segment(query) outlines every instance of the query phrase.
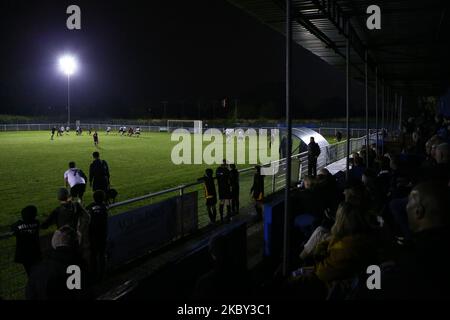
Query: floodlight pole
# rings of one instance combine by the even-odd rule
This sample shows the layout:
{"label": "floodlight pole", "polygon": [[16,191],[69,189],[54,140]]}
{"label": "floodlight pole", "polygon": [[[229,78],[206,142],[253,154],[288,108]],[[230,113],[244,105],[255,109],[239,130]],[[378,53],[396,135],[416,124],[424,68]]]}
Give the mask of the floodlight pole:
{"label": "floodlight pole", "polygon": [[67,100],[68,116],[68,125],[70,128],[70,75],[68,72],[67,77]]}

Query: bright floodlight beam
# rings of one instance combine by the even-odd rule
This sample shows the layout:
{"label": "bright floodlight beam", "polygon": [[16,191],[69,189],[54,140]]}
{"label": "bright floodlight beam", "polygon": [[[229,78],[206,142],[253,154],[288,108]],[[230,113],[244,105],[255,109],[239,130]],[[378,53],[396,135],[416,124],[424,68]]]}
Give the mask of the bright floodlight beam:
{"label": "bright floodlight beam", "polygon": [[61,71],[68,76],[72,75],[76,71],[77,65],[76,59],[74,57],[70,56],[66,55],[68,56],[64,56],[59,59],[59,63]]}
{"label": "bright floodlight beam", "polygon": [[70,125],[70,76],[75,73],[75,72],[77,68],[77,62],[75,58],[69,55],[65,55],[59,59],[59,66],[61,71],[66,75],[67,75],[67,101],[68,119],[67,123],[69,127]]}

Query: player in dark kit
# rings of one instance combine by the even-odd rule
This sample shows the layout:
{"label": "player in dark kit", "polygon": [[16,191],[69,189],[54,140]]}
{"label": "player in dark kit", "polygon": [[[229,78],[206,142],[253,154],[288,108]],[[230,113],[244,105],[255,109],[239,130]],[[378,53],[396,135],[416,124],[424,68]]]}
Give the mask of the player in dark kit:
{"label": "player in dark kit", "polygon": [[227,219],[231,218],[231,195],[230,172],[226,161],[224,158],[222,165],[216,169],[216,176],[218,184],[218,190],[220,203],[219,204],[219,211],[221,218],[222,223],[223,221],[224,207],[226,204],[227,210]]}
{"label": "player in dark kit", "polygon": [[94,143],[95,146],[98,146],[99,141],[98,138],[98,134],[96,130],[93,135]]}
{"label": "player in dark kit", "polygon": [[20,263],[24,266],[27,275],[30,275],[32,267],[38,263],[41,259],[41,253],[39,235],[39,229],[40,227],[39,222],[36,218],[37,214],[37,208],[34,206],[26,206],[21,213],[22,219],[11,226],[11,230],[16,238],[16,243],[15,262]]}
{"label": "player in dark kit", "polygon": [[203,181],[205,194],[206,204],[207,209],[210,220],[211,223],[215,223],[217,214],[216,208],[217,200],[217,196],[214,179],[213,176],[213,170],[211,169],[206,169],[205,172],[205,176],[198,180]]}
{"label": "player in dark kit", "polygon": [[235,164],[231,164],[230,167],[231,168],[230,173],[231,194],[231,203],[232,211],[233,215],[237,215],[239,212],[239,194],[240,190],[239,183],[239,173],[237,169]]}
{"label": "player in dark kit", "polygon": [[55,132],[56,132],[56,128],[54,125],[51,130],[51,140],[55,139],[54,138]]}
{"label": "player in dark kit", "polygon": [[89,173],[89,182],[92,187],[93,191],[100,190],[107,192],[109,188],[110,182],[110,177],[109,168],[105,160],[101,160],[98,152],[93,152],[94,161],[91,163]]}
{"label": "player in dark kit", "polygon": [[261,168],[258,164],[256,167],[255,165],[256,172],[254,175],[253,185],[252,186],[250,192],[254,201],[255,201],[255,207],[257,214],[258,219],[261,220],[262,218],[263,207],[264,193],[264,176],[261,175]]}

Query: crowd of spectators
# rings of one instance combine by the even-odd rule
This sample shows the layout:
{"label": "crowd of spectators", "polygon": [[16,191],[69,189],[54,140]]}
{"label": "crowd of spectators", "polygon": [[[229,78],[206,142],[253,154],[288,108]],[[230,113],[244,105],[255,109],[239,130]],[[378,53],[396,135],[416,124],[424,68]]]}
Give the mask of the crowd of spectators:
{"label": "crowd of spectators", "polygon": [[[384,154],[374,145],[351,156],[351,168],[346,179],[340,179],[339,174],[332,176],[325,168],[319,171],[317,177],[308,176],[304,180],[303,188],[293,192],[293,230],[291,260],[291,269],[287,278],[275,278],[278,289],[272,295],[325,299],[367,299],[450,298],[450,291],[446,288],[450,281],[449,269],[450,265],[450,205],[450,168],[449,163],[450,121],[438,116],[433,119],[425,115],[418,119],[410,118],[404,125],[401,138],[384,145]],[[369,291],[366,282],[371,274],[367,272],[369,266],[379,266],[381,289]]]}

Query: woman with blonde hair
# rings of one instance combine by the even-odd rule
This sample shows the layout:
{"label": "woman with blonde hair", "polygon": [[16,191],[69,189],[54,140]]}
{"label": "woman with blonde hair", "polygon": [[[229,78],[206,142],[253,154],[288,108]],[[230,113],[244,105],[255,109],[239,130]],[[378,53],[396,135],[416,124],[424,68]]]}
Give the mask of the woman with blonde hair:
{"label": "woman with blonde hair", "polygon": [[316,262],[314,273],[324,283],[329,284],[333,281],[347,279],[358,274],[374,261],[376,254],[374,239],[371,232],[371,229],[367,221],[366,214],[359,207],[348,202],[344,202],[340,204],[336,214],[336,219],[331,231],[329,241],[321,243],[316,250],[315,254]]}

